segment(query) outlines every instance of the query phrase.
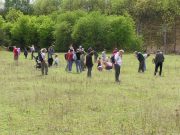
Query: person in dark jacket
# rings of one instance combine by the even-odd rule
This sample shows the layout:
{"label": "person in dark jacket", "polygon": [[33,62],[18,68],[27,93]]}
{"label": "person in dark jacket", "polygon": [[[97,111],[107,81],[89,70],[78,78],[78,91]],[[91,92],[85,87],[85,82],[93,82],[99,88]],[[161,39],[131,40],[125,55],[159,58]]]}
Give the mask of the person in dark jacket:
{"label": "person in dark jacket", "polygon": [[92,57],[93,55],[93,51],[91,51],[86,57],[86,65],[88,70],[87,75],[87,77],[91,77],[91,73],[93,65]]}
{"label": "person in dark jacket", "polygon": [[164,60],[164,56],[162,52],[161,51],[157,51],[154,61],[155,65],[155,70],[154,74],[155,76],[158,71],[158,68],[160,68],[159,74],[161,77],[162,71],[162,69]]}
{"label": "person in dark jacket", "polygon": [[28,51],[26,47],[24,49],[24,53],[25,59],[27,59],[28,53]]}
{"label": "person in dark jacket", "polygon": [[81,73],[82,72],[81,61],[80,59],[81,53],[79,49],[77,49],[76,54],[76,60],[75,61],[77,73]]}
{"label": "person in dark jacket", "polygon": [[136,50],[135,54],[139,62],[139,65],[138,72],[144,72],[144,69],[145,59],[142,53],[141,52],[137,52]]}

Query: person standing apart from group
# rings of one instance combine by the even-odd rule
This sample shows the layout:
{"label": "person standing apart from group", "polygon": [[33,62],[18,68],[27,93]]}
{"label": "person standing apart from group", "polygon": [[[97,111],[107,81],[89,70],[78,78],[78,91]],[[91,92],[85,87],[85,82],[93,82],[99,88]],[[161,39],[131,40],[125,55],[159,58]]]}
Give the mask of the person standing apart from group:
{"label": "person standing apart from group", "polygon": [[17,49],[15,45],[13,48],[13,52],[14,56],[15,65],[18,65],[18,60],[19,56],[18,47]]}
{"label": "person standing apart from group", "polygon": [[124,50],[118,50],[120,51],[116,53],[114,58],[115,62],[114,66],[115,70],[115,81],[119,83],[120,83],[120,79],[119,79],[121,67],[122,65],[122,56],[124,52]]}
{"label": "person standing apart from group", "polygon": [[41,55],[40,53],[41,58],[40,59],[41,63],[41,67],[42,75],[45,75],[43,74],[48,75],[48,66],[47,62],[46,55],[47,50],[44,48],[45,49],[41,49]]}
{"label": "person standing apart from group", "polygon": [[139,62],[139,66],[138,71],[139,73],[142,72],[144,73],[144,65],[145,59],[142,53],[140,52],[135,51],[136,58],[137,58]]}
{"label": "person standing apart from group", "polygon": [[93,61],[92,60],[93,52],[92,50],[91,53],[90,51],[86,57],[86,66],[88,70],[87,73],[87,77],[90,78],[92,76],[91,71],[92,73]]}
{"label": "person standing apart from group", "polygon": [[162,52],[158,50],[155,57],[154,61],[155,65],[155,70],[154,74],[155,76],[158,71],[158,68],[160,68],[159,75],[160,77],[162,74],[162,70],[164,59],[165,59],[163,53]]}

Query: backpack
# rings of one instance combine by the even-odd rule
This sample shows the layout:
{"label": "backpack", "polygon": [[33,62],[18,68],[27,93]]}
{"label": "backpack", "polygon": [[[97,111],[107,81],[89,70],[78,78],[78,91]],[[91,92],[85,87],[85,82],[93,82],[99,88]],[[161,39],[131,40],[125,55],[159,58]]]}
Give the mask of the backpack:
{"label": "backpack", "polygon": [[67,60],[67,53],[65,53],[64,56],[65,60]]}
{"label": "backpack", "polygon": [[39,51],[38,57],[40,62],[41,61],[42,63],[43,59],[41,53]]}
{"label": "backpack", "polygon": [[114,65],[115,63],[115,56],[113,56],[115,55],[111,56],[111,61]]}

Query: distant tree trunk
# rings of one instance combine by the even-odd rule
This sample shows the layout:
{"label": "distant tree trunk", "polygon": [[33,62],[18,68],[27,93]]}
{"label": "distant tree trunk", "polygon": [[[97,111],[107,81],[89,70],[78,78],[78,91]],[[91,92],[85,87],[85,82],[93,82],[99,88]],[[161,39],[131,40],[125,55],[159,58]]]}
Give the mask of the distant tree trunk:
{"label": "distant tree trunk", "polygon": [[167,51],[167,24],[165,22],[163,25],[163,43],[165,54]]}
{"label": "distant tree trunk", "polygon": [[176,53],[176,44],[177,46],[176,39],[176,33],[177,35],[176,30],[176,20],[175,18],[174,25],[174,53]]}
{"label": "distant tree trunk", "polygon": [[137,25],[137,35],[141,35],[142,29],[142,24],[140,20],[138,20]]}

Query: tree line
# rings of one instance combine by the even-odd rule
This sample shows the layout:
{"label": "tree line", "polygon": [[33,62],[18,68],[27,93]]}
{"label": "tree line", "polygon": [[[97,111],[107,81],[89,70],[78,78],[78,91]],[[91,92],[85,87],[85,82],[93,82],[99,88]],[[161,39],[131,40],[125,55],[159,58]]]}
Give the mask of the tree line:
{"label": "tree line", "polygon": [[82,45],[86,47],[91,46],[97,49],[101,49],[105,48],[110,49],[114,47],[119,47],[131,50],[140,49],[143,44],[143,34],[141,31],[141,23],[153,20],[157,20],[162,22],[163,31],[168,30],[169,24],[173,24],[180,14],[180,0],[50,0],[35,0],[33,3],[29,0],[6,0],[4,7],[1,11],[0,24],[0,40],[1,44],[8,45],[18,44],[22,47],[32,44],[42,47],[46,47],[54,43],[56,44],[56,49],[60,51],[65,51],[71,43],[75,46]]}

